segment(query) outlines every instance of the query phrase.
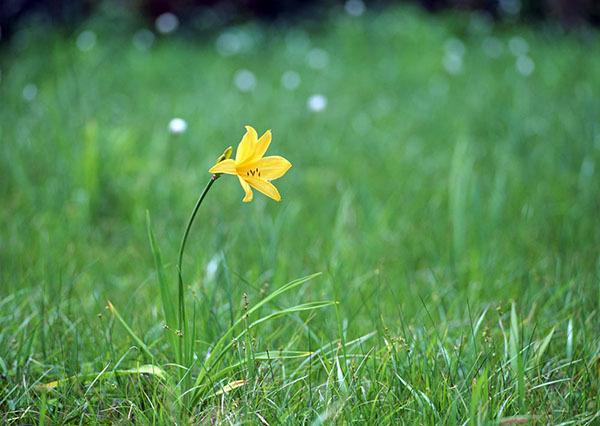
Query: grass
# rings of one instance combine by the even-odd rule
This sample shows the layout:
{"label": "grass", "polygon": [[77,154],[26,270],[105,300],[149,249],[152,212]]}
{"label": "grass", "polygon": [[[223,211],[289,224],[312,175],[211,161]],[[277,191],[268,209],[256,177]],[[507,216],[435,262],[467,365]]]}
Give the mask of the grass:
{"label": "grass", "polygon": [[[93,29],[99,38],[90,51],[79,51],[73,38],[39,26],[23,29],[1,53],[0,173],[0,413],[7,424],[220,422],[228,423],[561,424],[597,424],[600,420],[599,384],[600,212],[600,47],[596,31],[566,34],[550,27],[493,26],[467,15],[428,16],[405,8],[369,13],[359,18],[337,16],[320,26],[268,27],[250,24],[224,30],[243,50],[223,57],[215,47],[218,34],[201,41],[177,36],[159,38],[148,52],[129,43],[135,28],[129,21],[90,20],[82,29]],[[245,123],[274,131],[271,153],[285,155],[295,166],[278,184],[284,199],[278,204],[259,195],[250,205],[241,204],[242,191],[235,179],[225,177],[216,182],[200,211],[189,240],[183,269],[188,317],[193,330],[191,365],[179,365],[177,329],[165,328],[165,316],[176,316],[177,250],[191,208],[209,177],[207,170],[226,146],[238,144]],[[239,69],[249,69],[257,79],[253,92],[239,92],[232,80]],[[306,58],[315,47],[329,54],[323,69],[310,68]],[[170,135],[166,125],[175,115],[186,119],[190,128],[182,135]],[[298,90],[284,90],[279,80],[288,69],[302,77]],[[306,99],[316,92],[328,97],[325,111],[309,112]],[[151,219],[159,275],[147,233],[147,211]],[[30,102],[23,100],[23,88],[34,83],[38,93]],[[59,385],[44,392],[38,385],[60,380]],[[321,271],[307,283],[293,280]]]}

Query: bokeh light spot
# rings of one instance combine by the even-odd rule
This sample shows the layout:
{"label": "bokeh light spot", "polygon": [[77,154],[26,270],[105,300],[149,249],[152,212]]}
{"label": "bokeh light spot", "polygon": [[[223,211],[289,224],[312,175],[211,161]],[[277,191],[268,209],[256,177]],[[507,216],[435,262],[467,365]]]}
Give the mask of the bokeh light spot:
{"label": "bokeh light spot", "polygon": [[315,94],[311,96],[310,96],[307,102],[307,106],[310,111],[315,112],[320,112],[324,110],[327,106],[327,98],[323,95],[319,94]]}
{"label": "bokeh light spot", "polygon": [[366,9],[364,2],[361,0],[349,0],[345,3],[344,8],[346,12],[346,13],[352,16],[359,16],[363,15]]}
{"label": "bokeh light spot", "polygon": [[526,40],[519,36],[515,36],[510,39],[509,44],[509,48],[513,55],[518,56],[522,55],[527,54],[529,50],[529,46]]}
{"label": "bokeh light spot", "polygon": [[95,45],[97,40],[97,36],[94,32],[89,30],[85,30],[78,35],[76,42],[77,47],[80,51],[85,52],[90,51]]}
{"label": "bokeh light spot", "polygon": [[155,25],[157,31],[162,34],[168,34],[174,32],[178,28],[179,24],[179,20],[175,14],[167,12],[160,15],[156,18]]}
{"label": "bokeh light spot", "polygon": [[152,46],[154,42],[155,38],[154,33],[147,29],[140,29],[133,35],[132,40],[134,47],[141,51],[148,51]]}
{"label": "bokeh light spot", "polygon": [[482,43],[482,47],[484,52],[488,57],[496,59],[500,57],[502,53],[504,48],[501,41],[494,37],[486,37]]}
{"label": "bokeh light spot", "polygon": [[238,70],[235,74],[234,78],[234,82],[236,86],[239,90],[243,92],[247,92],[252,91],[255,87],[257,82],[254,74],[250,71],[246,69],[241,69],[243,70]]}
{"label": "bokeh light spot", "polygon": [[301,77],[297,72],[293,71],[287,71],[282,74],[281,83],[284,88],[291,91],[297,89],[301,82]]}
{"label": "bokeh light spot", "polygon": [[308,64],[310,68],[317,69],[322,69],[326,68],[329,62],[329,57],[328,53],[324,50],[319,48],[313,48],[308,52],[307,59]]}
{"label": "bokeh light spot", "polygon": [[532,59],[525,55],[522,55],[517,58],[516,63],[516,67],[518,72],[524,76],[528,76],[532,74],[535,68],[535,64]]}
{"label": "bokeh light spot", "polygon": [[184,133],[187,129],[188,126],[186,121],[184,119],[176,117],[169,121],[169,131],[173,134],[180,134]]}
{"label": "bokeh light spot", "polygon": [[33,101],[36,97],[38,92],[37,86],[35,84],[29,83],[23,88],[22,95],[25,100],[29,102]]}

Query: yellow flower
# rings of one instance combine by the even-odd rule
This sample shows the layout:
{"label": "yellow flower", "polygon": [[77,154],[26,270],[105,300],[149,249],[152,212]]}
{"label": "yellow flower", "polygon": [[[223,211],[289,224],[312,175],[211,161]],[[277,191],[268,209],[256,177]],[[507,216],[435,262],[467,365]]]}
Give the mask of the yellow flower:
{"label": "yellow flower", "polygon": [[245,192],[243,202],[250,202],[254,196],[251,187],[277,201],[281,201],[281,197],[277,188],[270,182],[283,176],[291,166],[291,162],[280,156],[263,157],[271,142],[271,131],[266,131],[259,139],[256,130],[250,126],[245,126],[246,132],[237,148],[235,159],[220,159],[208,172],[215,174],[226,174],[237,175],[241,185]]}

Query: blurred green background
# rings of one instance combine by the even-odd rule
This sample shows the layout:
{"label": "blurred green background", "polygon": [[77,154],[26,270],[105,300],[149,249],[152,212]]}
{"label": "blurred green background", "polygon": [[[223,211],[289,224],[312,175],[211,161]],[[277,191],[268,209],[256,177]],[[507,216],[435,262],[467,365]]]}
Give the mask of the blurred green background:
{"label": "blurred green background", "polygon": [[[189,243],[184,275],[198,312],[199,354],[204,353],[240,309],[244,293],[252,303],[287,281],[318,271],[325,273],[315,283],[288,297],[282,304],[329,298],[339,301],[338,308],[305,316],[316,341],[295,323],[270,326],[256,338],[258,347],[305,349],[376,332],[377,336],[360,347],[363,357],[397,338],[406,342],[406,369],[395,372],[427,395],[438,416],[418,407],[424,402],[403,387],[397,401],[383,399],[371,418],[355,404],[340,405],[332,395],[309,403],[304,395],[323,384],[316,367],[314,383],[294,382],[300,393],[279,400],[278,409],[253,401],[263,414],[282,422],[292,411],[307,423],[323,412],[340,409],[342,421],[450,423],[467,420],[472,383],[484,366],[497,381],[484,420],[528,413],[543,423],[598,421],[599,281],[600,46],[593,16],[571,30],[556,20],[521,22],[503,12],[446,10],[433,15],[420,7],[379,3],[374,8],[353,0],[288,19],[255,20],[238,11],[230,22],[219,22],[220,8],[202,10],[197,22],[175,10],[139,13],[107,4],[81,4],[87,12],[62,27],[38,12],[21,17],[0,46],[0,407],[8,423],[35,418],[40,399],[30,386],[42,378],[97,371],[122,357],[131,365],[142,357],[104,308],[109,298],[165,364],[169,361],[145,219],[148,210],[170,275],[174,278],[178,244],[191,208],[210,175],[206,172],[226,146],[238,144],[246,124],[274,133],[269,154],[288,157],[294,167],[277,184],[284,199],[278,204],[257,193],[251,205],[241,204],[243,193],[236,179],[219,179],[203,205]],[[551,332],[542,363],[527,370],[527,402],[519,406],[510,396],[519,386],[503,375],[510,363],[506,332],[512,303],[517,309],[525,354]],[[65,393],[47,411],[54,422],[66,421],[66,411],[92,423],[116,399],[136,399],[121,382],[116,388],[82,396],[75,388]],[[398,378],[392,374],[378,385],[393,390]],[[127,407],[118,406],[112,419],[126,419]],[[446,368],[457,390],[449,396]],[[237,421],[250,421],[233,406]],[[370,380],[362,369],[357,380]],[[564,387],[545,385],[557,379]],[[139,417],[148,411],[138,404]]]}

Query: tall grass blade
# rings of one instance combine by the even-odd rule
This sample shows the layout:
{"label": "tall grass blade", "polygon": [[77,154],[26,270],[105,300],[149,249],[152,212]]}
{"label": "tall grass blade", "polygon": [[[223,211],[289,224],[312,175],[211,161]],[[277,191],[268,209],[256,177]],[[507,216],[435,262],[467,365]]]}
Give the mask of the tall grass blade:
{"label": "tall grass blade", "polygon": [[521,350],[521,340],[519,330],[519,322],[515,305],[513,302],[511,309],[511,316],[510,333],[509,348],[511,360],[511,366],[517,387],[519,410],[523,411],[525,406],[525,373],[523,357]]}
{"label": "tall grass blade", "polygon": [[555,328],[553,328],[544,339],[536,344],[534,349],[534,365],[539,365],[543,356],[546,351],[555,332]]}
{"label": "tall grass blade", "polygon": [[177,322],[176,307],[176,299],[171,290],[165,277],[161,254],[152,229],[150,215],[146,210],[146,218],[147,232],[150,243],[151,250],[153,255],[158,282],[163,311],[165,319],[165,323],[168,329],[167,332],[172,350],[174,351],[177,363],[181,363],[181,355],[179,351],[179,346],[178,341],[179,337],[176,333]]}
{"label": "tall grass blade", "polygon": [[467,240],[467,221],[469,193],[472,172],[473,162],[469,152],[469,143],[463,138],[456,145],[453,153],[451,169],[449,180],[449,193],[450,215],[452,227],[452,234],[453,254],[458,267],[460,260],[464,254]]}

